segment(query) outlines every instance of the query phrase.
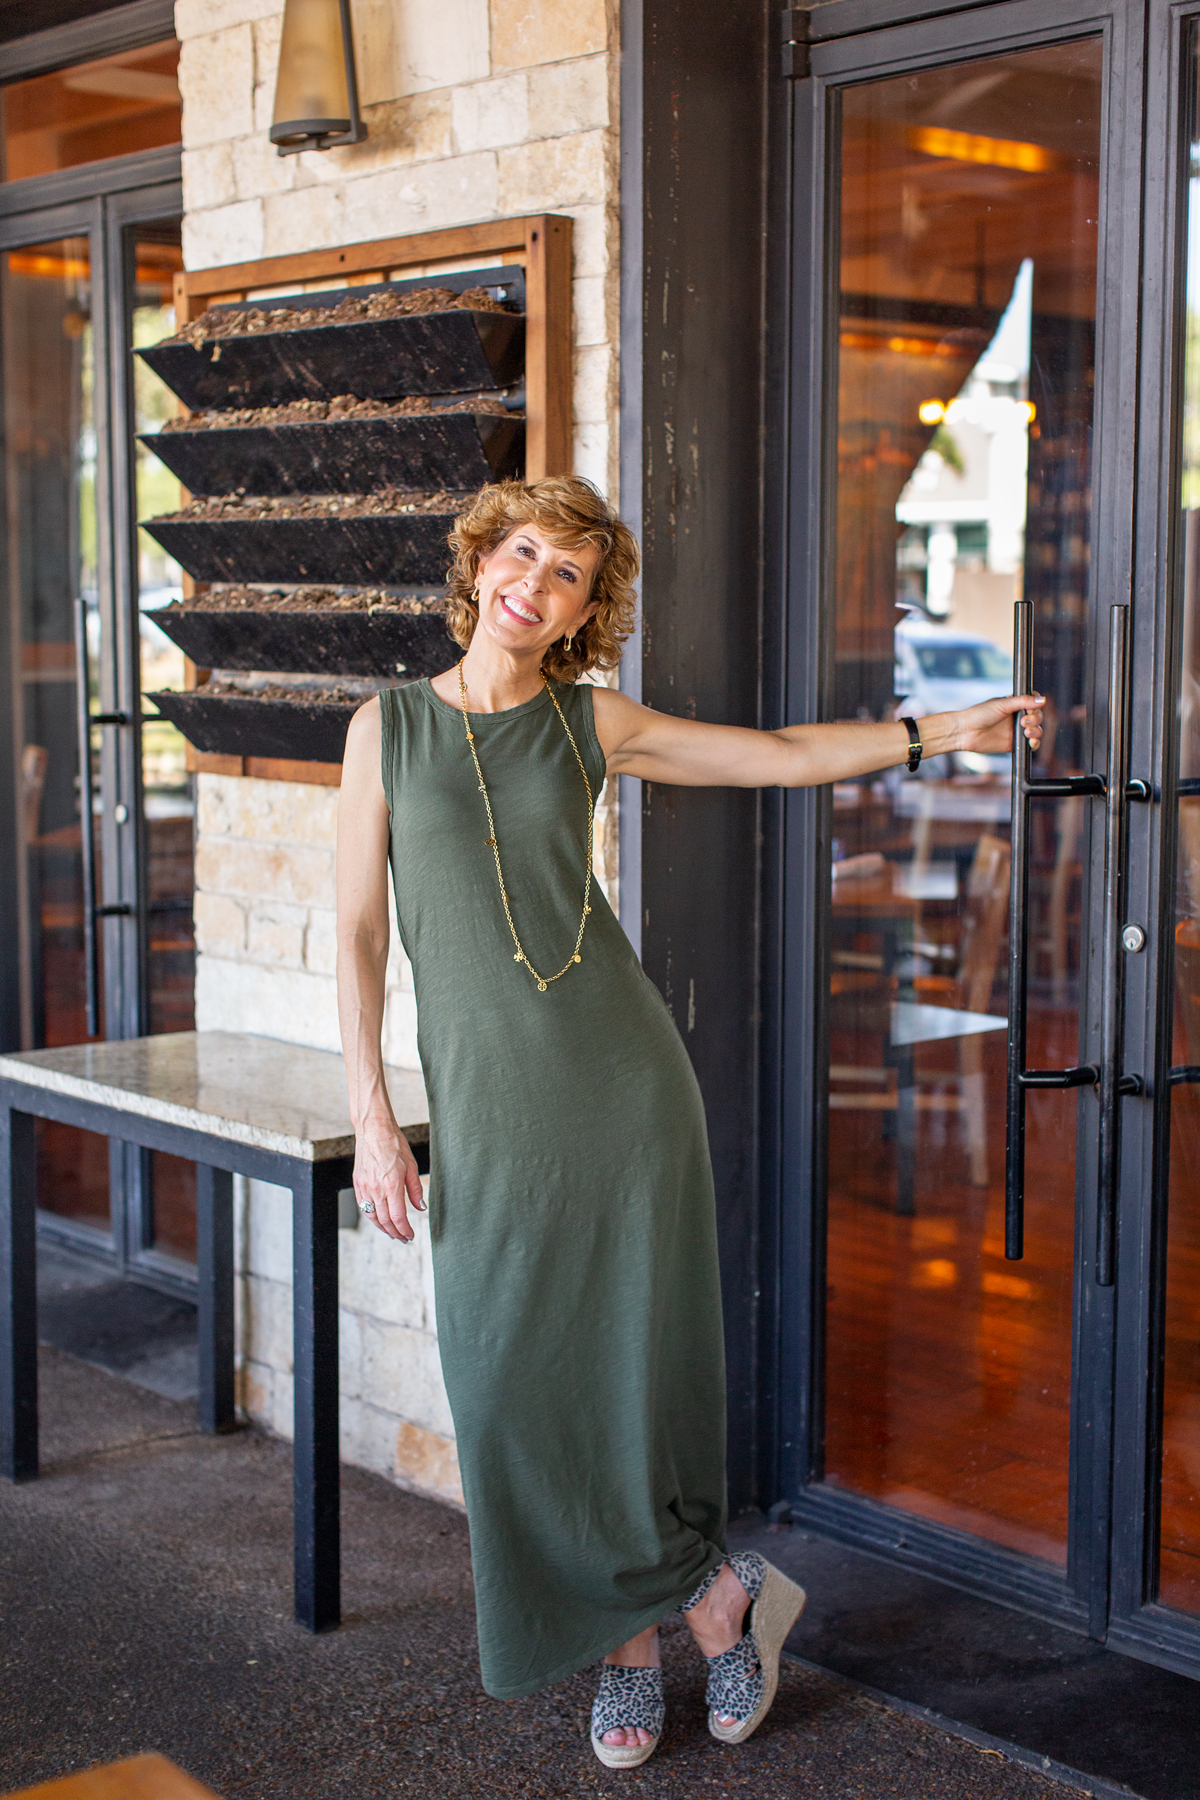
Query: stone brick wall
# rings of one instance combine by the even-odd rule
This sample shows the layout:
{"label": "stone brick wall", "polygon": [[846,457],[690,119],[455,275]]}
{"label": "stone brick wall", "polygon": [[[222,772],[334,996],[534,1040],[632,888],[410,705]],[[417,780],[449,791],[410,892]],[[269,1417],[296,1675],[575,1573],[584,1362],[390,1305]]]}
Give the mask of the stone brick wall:
{"label": "stone brick wall", "polygon": [[[597,0],[353,0],[358,68],[369,137],[363,145],[280,159],[268,141],[283,0],[176,0],[184,110],[185,261],[194,268],[534,211],[571,213],[574,226],[574,467],[616,495],[617,297],[616,21],[613,6]],[[255,1032],[331,1050],[338,1048],[334,979],[335,789],[203,775],[197,779],[197,1026]],[[368,1227],[340,1232],[342,1445],[345,1458],[447,1499],[461,1498],[450,1418],[438,1363],[427,1235],[420,1221],[415,1244],[401,1247]],[[238,1182],[238,1341],[241,1402],[254,1418],[285,1435],[291,1434],[291,1251],[288,1195],[265,1184]],[[384,1051],[388,1062],[416,1068],[416,1023],[410,971],[394,937],[389,961]],[[616,905],[615,808],[606,792],[598,812],[597,871]]]}

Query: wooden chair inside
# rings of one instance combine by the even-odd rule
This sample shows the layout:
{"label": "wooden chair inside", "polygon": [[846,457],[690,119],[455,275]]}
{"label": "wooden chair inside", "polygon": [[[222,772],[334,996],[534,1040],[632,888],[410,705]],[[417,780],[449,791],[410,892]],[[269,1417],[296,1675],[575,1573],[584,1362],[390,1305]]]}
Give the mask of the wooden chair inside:
{"label": "wooden chair inside", "polygon": [[[988,832],[979,839],[969,872],[959,948],[958,969],[952,974],[934,973],[913,977],[914,998],[923,1004],[980,1014],[989,1012],[1005,932],[1009,889],[1010,851],[1007,843]],[[917,1111],[946,1108],[961,1113],[965,1122],[972,1185],[985,1188],[989,1182],[986,1099],[982,1036],[977,1031],[958,1039],[957,1093],[916,1094]],[[837,1110],[895,1111],[900,1103],[895,1068],[888,1061],[875,1068],[831,1064],[830,1081],[842,1084],[853,1082],[866,1092],[831,1091],[830,1104]],[[890,986],[877,977],[877,999],[884,1004],[891,999]],[[878,1006],[877,1027],[886,1032],[885,1015]],[[914,1069],[916,1084],[932,1079]],[[868,996],[854,995],[861,1009]]]}
{"label": "wooden chair inside", "polygon": [[160,1754],[149,1753],[77,1773],[13,1793],[8,1800],[219,1800],[213,1791],[197,1781]]}

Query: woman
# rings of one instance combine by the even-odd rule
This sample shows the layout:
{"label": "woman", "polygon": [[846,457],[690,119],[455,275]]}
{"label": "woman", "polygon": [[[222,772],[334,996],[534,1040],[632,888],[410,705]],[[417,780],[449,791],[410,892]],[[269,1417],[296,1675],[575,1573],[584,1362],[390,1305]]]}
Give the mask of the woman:
{"label": "woman", "polygon": [[[588,482],[556,478],[484,487],[455,526],[448,622],[465,655],[447,674],[386,691],[355,714],[346,744],[338,836],[338,987],[342,1036],[356,1137],[355,1190],[361,1210],[393,1240],[413,1240],[408,1208],[425,1209],[414,1158],[391,1112],[380,1059],[390,857],[401,939],[412,964],[431,1129],[430,1227],[440,1348],[470,1522],[483,1684],[496,1697],[522,1696],[603,1658],[591,1742],[606,1766],[633,1766],[650,1756],[664,1723],[656,1626],[680,1608],[708,1662],[709,1729],[725,1743],[749,1737],[774,1699],[780,1648],[805,1599],[801,1590],[752,1552],[725,1558],[724,1375],[713,1187],[701,1097],[678,1032],[591,876],[592,811],[607,773],[682,785],[801,786],[854,778],[910,758],[905,723],[801,726],[770,732],[665,717],[579,677],[614,665],[633,624],[637,549],[631,535]],[[1014,712],[1036,746],[1041,700],[1024,695],[921,721],[924,752],[1008,750]]]}

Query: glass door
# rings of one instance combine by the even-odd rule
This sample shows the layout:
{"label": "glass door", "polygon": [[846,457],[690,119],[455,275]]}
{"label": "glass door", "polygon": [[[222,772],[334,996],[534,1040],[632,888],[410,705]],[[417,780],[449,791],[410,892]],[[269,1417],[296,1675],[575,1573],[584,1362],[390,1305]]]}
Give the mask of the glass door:
{"label": "glass door", "polygon": [[[7,613],[10,637],[11,801],[17,857],[11,896],[15,929],[1,952],[6,1045],[33,1048],[192,1027],[192,787],[182,738],[141,702],[146,689],[183,683],[182,663],[153,621],[153,610],[178,595],[180,576],[138,529],[137,518],[164,509],[159,466],[142,439],[160,428],[175,402],[135,360],[133,350],[173,328],[173,279],[182,266],[178,185],[98,195],[75,209],[7,219],[0,226],[0,400],[4,429]],[[50,1124],[39,1137],[39,1194],[46,1226],[164,1286],[190,1288],[195,1254],[194,1170],[175,1160]]]}
{"label": "glass door", "polygon": [[1046,731],[1026,800],[1009,756],[947,755],[791,803],[787,828],[818,848],[788,900],[788,942],[820,947],[811,1008],[785,994],[785,1045],[812,1069],[812,1138],[799,1111],[784,1122],[797,1214],[809,1207],[794,1268],[810,1258],[803,1333],[815,1348],[796,1384],[786,1492],[800,1491],[800,1514],[978,1586],[1074,1619],[1103,1617],[1107,1577],[1107,1434],[1095,1430],[1111,1387],[1112,1289],[1095,1259],[1106,907],[1105,845],[1124,822],[1124,802],[1106,818],[1111,612],[1129,599],[1132,436],[1122,405],[1132,362],[1119,306],[1129,241],[1113,224],[1133,197],[1111,94],[1125,82],[1120,14],[1014,4],[814,45],[812,79],[797,85],[799,243],[822,243],[823,263],[797,310],[803,445],[792,477],[823,494],[797,547],[796,616],[820,592],[820,652],[793,654],[789,715],[880,720],[956,710],[1029,681],[1047,696]]}

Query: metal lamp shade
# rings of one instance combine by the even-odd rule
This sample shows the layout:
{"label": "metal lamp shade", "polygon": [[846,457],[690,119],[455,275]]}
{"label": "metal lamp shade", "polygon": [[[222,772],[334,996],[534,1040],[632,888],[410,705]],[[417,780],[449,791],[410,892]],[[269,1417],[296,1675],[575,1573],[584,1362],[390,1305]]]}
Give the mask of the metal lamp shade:
{"label": "metal lamp shade", "polygon": [[367,136],[359,111],[349,0],[285,0],[273,119],[269,135],[281,155],[361,141]]}

